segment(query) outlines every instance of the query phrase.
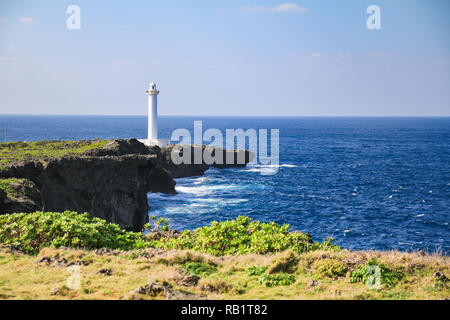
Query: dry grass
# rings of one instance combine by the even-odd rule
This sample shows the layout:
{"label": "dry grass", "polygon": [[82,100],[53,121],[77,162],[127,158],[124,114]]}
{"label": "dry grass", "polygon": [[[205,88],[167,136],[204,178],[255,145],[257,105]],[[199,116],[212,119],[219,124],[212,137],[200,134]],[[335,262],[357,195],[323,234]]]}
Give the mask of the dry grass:
{"label": "dry grass", "polygon": [[[450,277],[450,262],[448,257],[437,254],[428,255],[420,252],[408,253],[393,251],[384,252],[376,251],[342,251],[338,252],[318,251],[298,256],[299,262],[290,271],[296,276],[296,283],[286,286],[265,287],[258,282],[258,276],[248,276],[245,270],[251,266],[269,266],[286,258],[286,252],[275,255],[253,255],[218,257],[191,251],[170,251],[158,249],[151,249],[130,252],[114,251],[103,253],[92,251],[65,249],[43,249],[38,256],[31,256],[0,249],[0,299],[123,299],[129,292],[152,281],[160,283],[168,283],[174,290],[190,293],[210,299],[441,299],[450,297],[449,288],[435,286],[435,272],[440,272]],[[370,290],[364,283],[349,283],[349,271],[346,276],[331,278],[320,274],[315,268],[317,262],[329,259],[343,263],[351,270],[358,265],[363,265],[373,257],[391,268],[402,271],[407,275],[393,288],[384,287],[379,290]],[[180,272],[180,266],[188,262],[208,263],[217,266],[217,271],[207,276],[202,276],[197,285],[186,287],[178,285],[173,281]],[[80,265],[81,275],[81,288],[76,290],[67,289],[67,280],[70,275],[66,267],[72,263]],[[112,275],[96,273],[101,269],[112,269]],[[145,296],[140,298],[164,299],[164,295],[155,297]],[[318,281],[315,286],[311,286],[312,279]]]}

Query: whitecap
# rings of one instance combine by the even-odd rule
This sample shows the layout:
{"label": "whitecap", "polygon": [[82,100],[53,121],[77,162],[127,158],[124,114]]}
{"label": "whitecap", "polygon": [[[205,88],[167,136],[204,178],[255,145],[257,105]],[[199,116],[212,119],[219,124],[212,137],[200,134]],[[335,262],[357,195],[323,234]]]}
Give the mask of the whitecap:
{"label": "whitecap", "polygon": [[200,184],[205,183],[209,180],[211,179],[208,177],[199,177],[201,178],[197,178],[192,182],[195,186],[196,185]]}
{"label": "whitecap", "polygon": [[219,205],[223,205],[236,204],[246,202],[249,200],[247,199],[230,199],[212,198],[200,198],[192,200],[192,203],[215,203]]}
{"label": "whitecap", "polygon": [[244,170],[241,171],[248,172],[252,172],[259,173],[263,175],[271,175],[275,174],[279,171],[280,167],[279,165],[250,165]]}
{"label": "whitecap", "polygon": [[212,185],[190,186],[176,186],[176,191],[183,194],[192,194],[197,196],[201,196],[208,195],[216,191],[224,190],[228,190],[239,189],[241,186],[233,184],[230,184],[226,185]]}

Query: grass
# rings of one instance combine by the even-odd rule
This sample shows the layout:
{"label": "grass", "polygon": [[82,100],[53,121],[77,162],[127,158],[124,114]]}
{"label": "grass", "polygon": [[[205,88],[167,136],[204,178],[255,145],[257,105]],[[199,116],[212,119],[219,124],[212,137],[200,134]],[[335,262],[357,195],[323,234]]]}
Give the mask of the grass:
{"label": "grass", "polygon": [[47,141],[25,142],[20,142],[0,143],[0,170],[5,167],[23,160],[28,160],[32,159],[41,160],[48,158],[56,158],[68,155],[80,154],[90,150],[101,148],[109,142],[108,140],[84,140],[82,141]]}
{"label": "grass", "polygon": [[[157,241],[151,240],[139,233],[127,232],[118,226],[97,218],[90,219],[87,214],[81,215],[73,212],[53,213],[36,212],[29,214],[14,214],[0,216],[0,299],[121,299],[131,297],[130,292],[151,282],[156,282],[182,295],[187,293],[212,299],[441,299],[450,297],[448,278],[450,274],[450,258],[439,254],[425,254],[421,252],[403,253],[396,251],[349,251],[340,249],[328,242],[324,245],[305,242],[303,235],[295,235],[290,239],[287,225],[263,224],[242,216],[235,220],[212,224],[176,242],[177,248],[165,245],[167,240]],[[81,289],[71,289],[67,282],[70,275],[67,268],[74,264],[80,267],[81,275]],[[164,299],[164,294],[139,296],[148,299]],[[231,232],[235,238],[227,249],[222,244],[229,239]],[[372,281],[375,273],[379,272],[379,283]],[[286,240],[282,247],[277,241],[281,239]],[[181,247],[182,242],[187,244],[186,248]]]}
{"label": "grass", "polygon": [[198,276],[209,275],[213,273],[217,270],[215,266],[207,263],[201,262],[186,262],[185,264],[181,265],[181,270],[185,273],[189,275],[196,275]]}
{"label": "grass", "polygon": [[[396,251],[381,252],[377,251],[347,251],[333,252],[320,250],[299,255],[299,261],[292,275],[281,272],[270,275],[262,271],[265,278],[289,280],[280,285],[268,286],[259,275],[250,275],[248,271],[251,267],[262,268],[285,256],[284,252],[273,255],[248,254],[217,257],[204,253],[182,250],[166,250],[151,248],[128,252],[124,251],[116,251],[100,255],[96,251],[64,248],[43,248],[37,256],[9,252],[5,249],[0,249],[0,299],[122,299],[131,291],[151,281],[170,284],[174,290],[192,293],[210,299],[411,299],[441,299],[450,297],[449,288],[435,286],[433,274],[437,271],[450,275],[450,263],[448,257],[437,255],[425,255],[418,253],[403,253]],[[333,279],[322,274],[315,266],[317,261],[325,260],[338,261],[353,270],[358,265],[363,266],[373,259],[393,270],[402,270],[406,276],[394,286],[383,286],[377,290],[371,290],[363,282],[351,283],[348,275]],[[81,288],[73,290],[66,288],[69,275],[66,267],[38,262],[44,257],[66,259],[68,263],[81,263]],[[189,261],[198,261],[195,270],[216,266],[207,272],[199,272],[201,278],[197,285],[189,287],[177,285],[174,279]],[[108,276],[96,272],[105,268],[112,268],[112,275]],[[142,296],[146,299],[163,299],[164,296]],[[312,280],[319,281],[317,286],[309,288]],[[54,295],[56,287],[62,288]]]}

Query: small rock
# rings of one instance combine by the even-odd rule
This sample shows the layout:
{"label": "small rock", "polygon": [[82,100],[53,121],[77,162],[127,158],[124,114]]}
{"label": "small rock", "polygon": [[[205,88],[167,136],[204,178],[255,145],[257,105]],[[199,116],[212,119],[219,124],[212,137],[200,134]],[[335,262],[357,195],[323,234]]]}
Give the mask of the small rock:
{"label": "small rock", "polygon": [[107,248],[101,248],[96,250],[95,249],[95,254],[98,255],[102,256],[111,253],[112,250],[111,250]]}
{"label": "small rock", "polygon": [[435,272],[434,275],[434,277],[438,279],[443,282],[447,283],[449,279],[441,272]]}
{"label": "small rock", "polygon": [[45,256],[41,258],[38,262],[39,263],[44,263],[51,264],[52,260],[50,257],[47,257]]}
{"label": "small rock", "polygon": [[153,297],[156,296],[161,293],[165,291],[165,287],[158,284],[154,282],[150,282],[144,286],[139,287],[136,289],[130,292],[129,295],[133,296],[134,294],[145,295],[149,295]]}
{"label": "small rock", "polygon": [[449,279],[443,273],[438,271],[439,272],[435,272],[433,276],[434,276],[435,280],[435,287],[443,289],[448,287],[448,283]]}
{"label": "small rock", "polygon": [[74,265],[78,265],[78,263],[70,262],[70,263],[64,258],[59,258],[59,259],[56,257],[53,258],[45,256],[38,261],[38,263],[43,263],[56,267],[68,267]]}
{"label": "small rock", "polygon": [[104,268],[99,270],[95,273],[100,274],[102,274],[107,276],[111,276],[113,272],[112,269],[106,268]]}
{"label": "small rock", "polygon": [[56,286],[51,292],[50,294],[53,295],[55,295],[59,294],[60,290],[59,286]]}
{"label": "small rock", "polygon": [[166,300],[202,300],[206,298],[199,296],[194,294],[186,293],[179,291],[173,290],[168,283],[164,283],[161,285],[157,283],[153,282],[149,282],[147,285],[139,287],[128,294],[123,298],[129,300],[142,300],[144,296],[149,296],[154,297],[163,293]]}
{"label": "small rock", "polygon": [[310,290],[319,285],[320,283],[316,280],[311,280],[311,281],[308,285],[307,289]]}
{"label": "small rock", "polygon": [[200,277],[195,275],[188,275],[179,273],[173,279],[176,284],[186,286],[186,287],[193,286],[197,285],[197,284],[200,279]]}
{"label": "small rock", "polygon": [[69,263],[66,258],[63,258],[59,259],[53,259],[52,265],[60,267],[65,267],[70,266],[76,264],[74,263]]}
{"label": "small rock", "polygon": [[207,285],[203,285],[200,287],[202,291],[214,293],[218,293],[219,291],[215,286],[210,284],[205,284]]}

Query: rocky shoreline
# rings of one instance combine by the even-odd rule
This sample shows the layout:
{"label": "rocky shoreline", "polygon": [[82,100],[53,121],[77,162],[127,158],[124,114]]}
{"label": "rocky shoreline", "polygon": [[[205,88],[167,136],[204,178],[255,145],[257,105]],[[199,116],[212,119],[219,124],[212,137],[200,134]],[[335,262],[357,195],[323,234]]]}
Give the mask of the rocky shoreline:
{"label": "rocky shoreline", "polygon": [[[79,154],[70,154],[59,157],[42,157],[22,158],[1,168],[0,179],[8,181],[9,194],[0,187],[0,214],[20,212],[33,212],[38,210],[59,212],[69,210],[81,213],[88,212],[93,217],[98,217],[110,222],[118,224],[124,229],[132,231],[141,231],[148,218],[149,205],[147,198],[147,192],[158,192],[168,194],[176,194],[174,178],[204,175],[202,174],[212,166],[205,163],[175,165],[171,160],[172,145],[163,148],[146,146],[135,139],[124,140],[115,139],[99,147]],[[245,166],[244,163],[234,165],[211,165],[219,168]],[[251,160],[251,152],[245,151],[245,164]],[[195,148],[207,148],[204,146],[191,146],[193,156]],[[236,159],[238,151],[230,151]],[[22,146],[27,147],[25,142]]]}

